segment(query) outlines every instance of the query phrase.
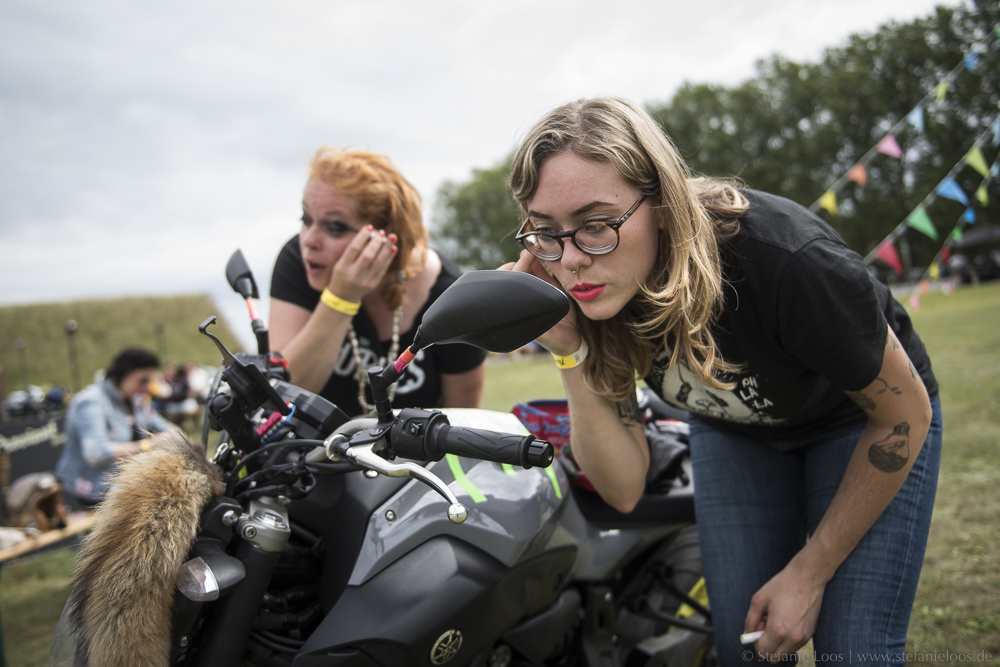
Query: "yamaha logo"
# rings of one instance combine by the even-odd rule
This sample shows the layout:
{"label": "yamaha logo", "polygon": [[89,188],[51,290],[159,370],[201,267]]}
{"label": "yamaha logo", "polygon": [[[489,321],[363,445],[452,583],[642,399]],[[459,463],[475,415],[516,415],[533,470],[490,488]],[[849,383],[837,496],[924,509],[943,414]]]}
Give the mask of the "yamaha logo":
{"label": "yamaha logo", "polygon": [[462,633],[459,630],[453,629],[442,634],[434,644],[431,650],[430,657],[432,664],[437,665],[441,665],[451,660],[457,653],[460,649],[463,641]]}

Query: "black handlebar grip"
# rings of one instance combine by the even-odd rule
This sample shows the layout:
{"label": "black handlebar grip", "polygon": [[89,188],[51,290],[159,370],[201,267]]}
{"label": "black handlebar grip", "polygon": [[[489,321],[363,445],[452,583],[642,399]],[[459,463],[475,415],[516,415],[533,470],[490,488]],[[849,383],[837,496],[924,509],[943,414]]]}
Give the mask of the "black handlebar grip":
{"label": "black handlebar grip", "polygon": [[519,435],[457,426],[443,425],[436,429],[434,442],[427,445],[428,450],[434,449],[442,454],[453,454],[483,460],[518,465],[524,468],[539,467],[548,467],[552,462],[554,454],[552,445],[548,442],[536,439],[534,435]]}

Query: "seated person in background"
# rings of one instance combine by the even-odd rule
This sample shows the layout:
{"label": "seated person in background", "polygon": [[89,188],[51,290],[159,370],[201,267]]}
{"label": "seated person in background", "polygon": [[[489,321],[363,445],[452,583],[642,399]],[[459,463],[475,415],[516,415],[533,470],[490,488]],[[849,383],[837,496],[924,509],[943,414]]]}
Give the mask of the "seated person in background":
{"label": "seated person in background", "polygon": [[167,430],[169,424],[142,400],[149,384],[159,368],[159,360],[153,352],[137,347],[130,347],[119,353],[107,368],[103,379],[85,388],[72,399],[66,417],[66,441],[55,471],[63,483],[65,500],[74,509],[92,506],[100,501],[107,490],[107,481],[116,461],[149,448],[149,435]]}
{"label": "seated person in background", "polygon": [[[372,412],[372,398],[366,386],[368,367],[390,363],[411,343],[424,311],[462,273],[453,263],[428,247],[418,192],[384,156],[364,151],[321,148],[313,159],[304,191],[300,233],[285,244],[277,258],[271,282],[270,333],[271,346],[286,358],[294,384],[324,396],[350,416]],[[394,387],[393,407],[480,407],[485,373],[485,352],[462,344],[422,349]]]}

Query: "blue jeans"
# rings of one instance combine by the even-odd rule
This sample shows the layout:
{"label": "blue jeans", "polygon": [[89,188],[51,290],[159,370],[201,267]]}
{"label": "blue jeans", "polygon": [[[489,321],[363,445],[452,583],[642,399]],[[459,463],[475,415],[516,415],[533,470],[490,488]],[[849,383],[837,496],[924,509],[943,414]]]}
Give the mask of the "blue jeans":
{"label": "blue jeans", "polygon": [[[739,641],[752,596],[800,550],[827,510],[863,429],[863,425],[812,438],[792,441],[764,442],[724,432],[692,417],[690,421],[697,521],[720,666],[738,665],[755,659]],[[901,490],[841,566],[826,587],[813,643],[817,664],[903,664],[907,630],[925,550],[936,489],[942,439],[942,418],[939,398],[933,398],[930,432]]]}

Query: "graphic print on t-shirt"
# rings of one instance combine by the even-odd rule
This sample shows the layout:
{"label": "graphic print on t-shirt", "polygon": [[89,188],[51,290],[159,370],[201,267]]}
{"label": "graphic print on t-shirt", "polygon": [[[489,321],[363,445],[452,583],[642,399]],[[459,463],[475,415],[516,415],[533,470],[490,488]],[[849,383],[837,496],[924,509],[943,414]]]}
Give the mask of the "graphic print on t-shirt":
{"label": "graphic print on t-shirt", "polygon": [[664,372],[654,363],[654,368],[651,374],[650,380],[656,379],[659,384],[659,395],[668,403],[696,414],[726,421],[759,425],[772,425],[784,423],[785,419],[772,417],[766,412],[774,403],[761,393],[755,375],[738,375],[734,378],[738,386],[731,390],[722,390],[709,387],[697,381],[683,362]]}
{"label": "graphic print on t-shirt", "polygon": [[[418,390],[425,384],[426,373],[422,366],[426,351],[422,348],[406,368],[402,376],[396,383],[396,394],[407,394]],[[334,375],[351,378],[356,378],[356,365],[352,346],[349,340],[345,340],[338,362],[334,370]],[[366,336],[358,336],[359,356],[365,369],[375,366],[384,367],[388,362],[387,358],[378,356],[370,347],[370,342]]]}

